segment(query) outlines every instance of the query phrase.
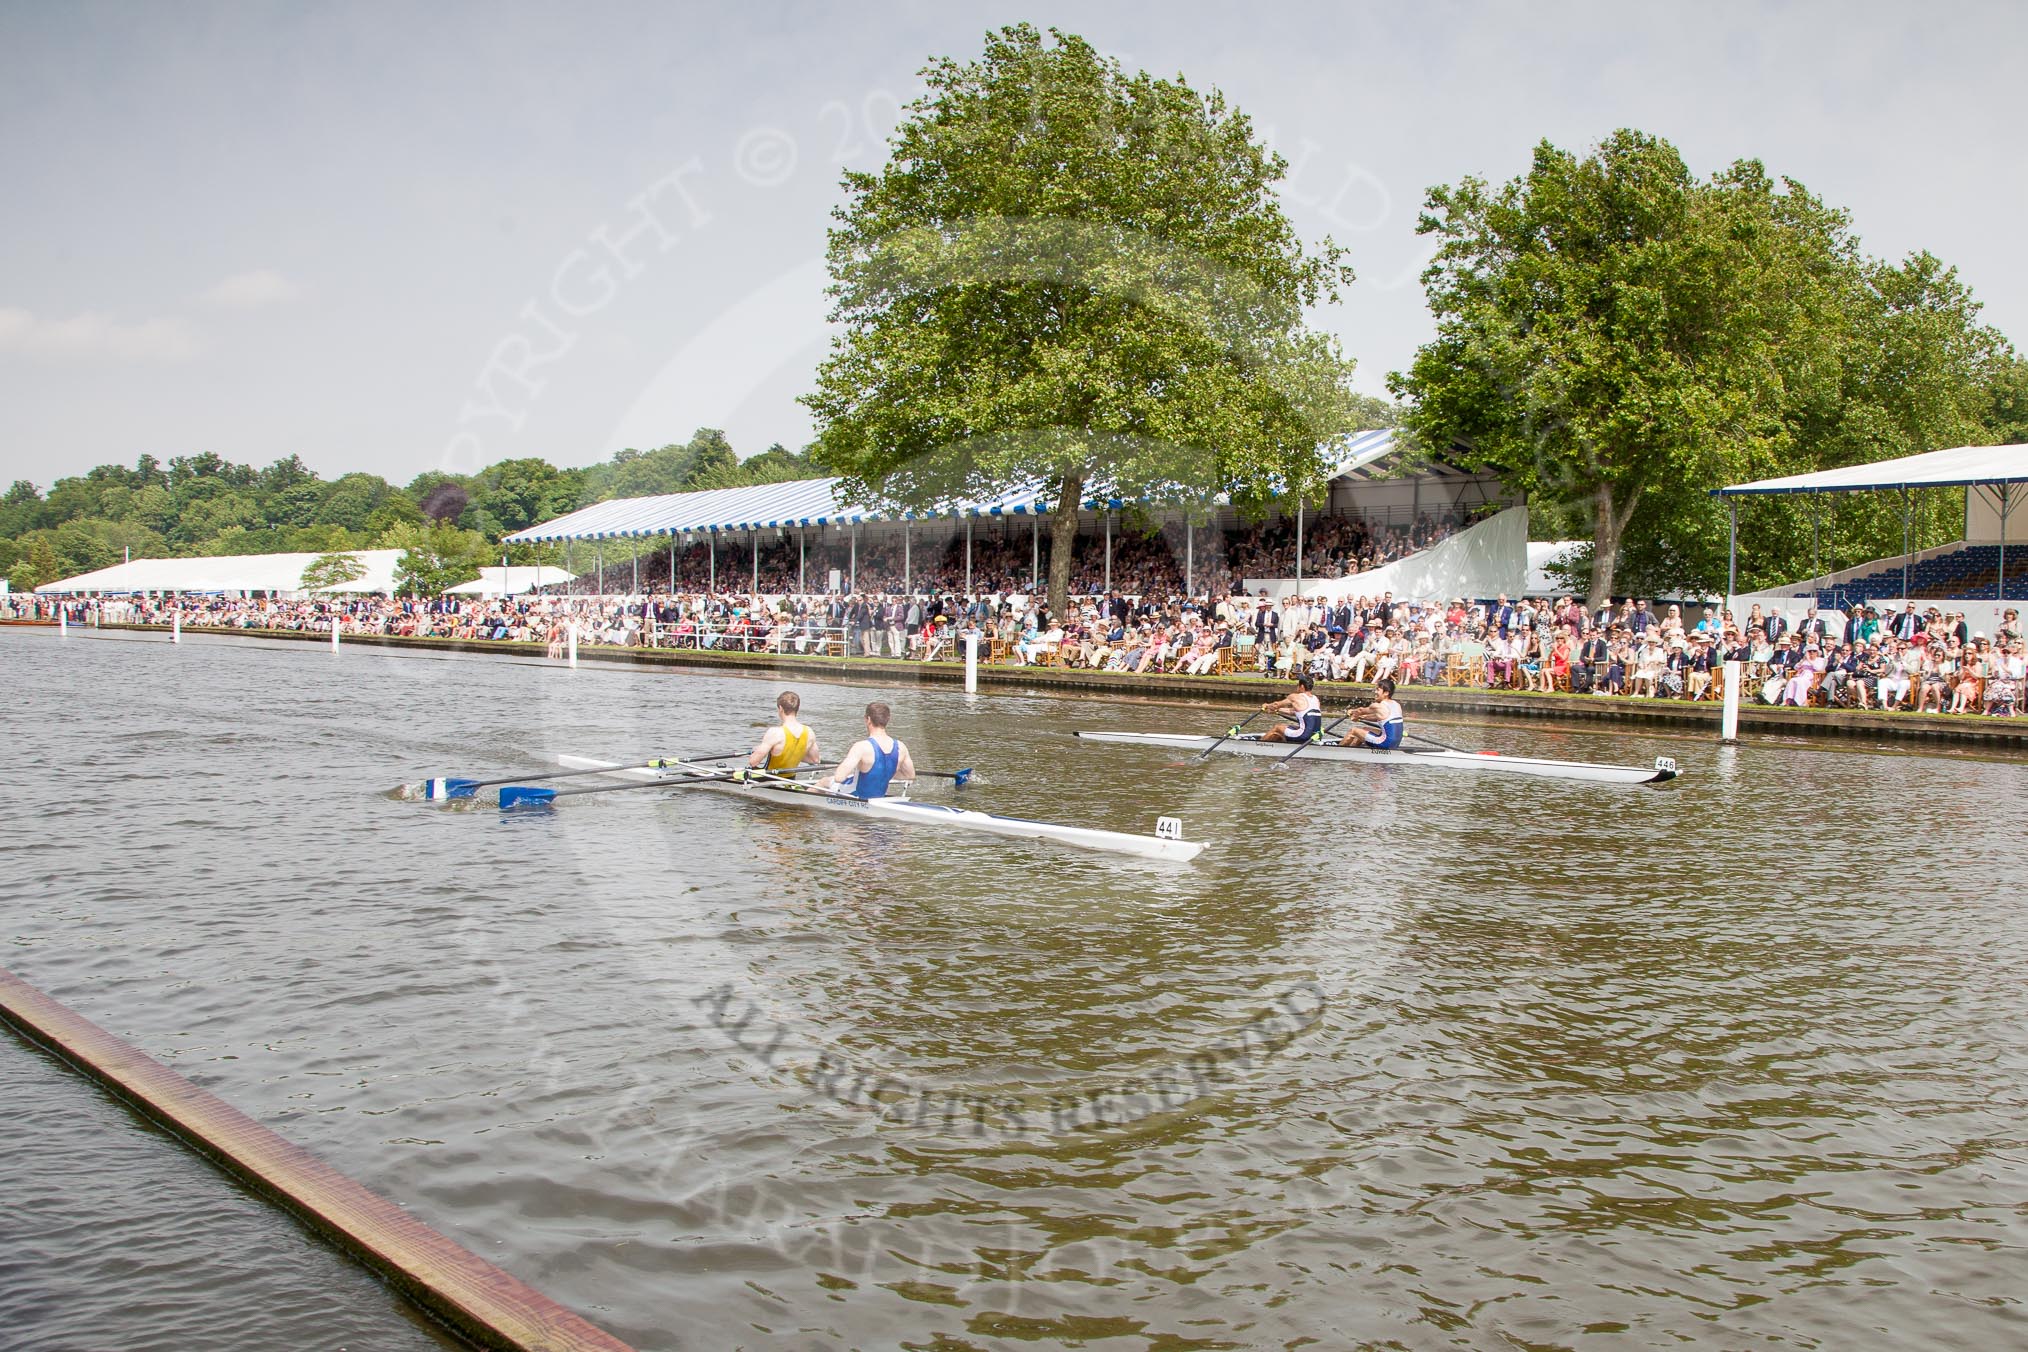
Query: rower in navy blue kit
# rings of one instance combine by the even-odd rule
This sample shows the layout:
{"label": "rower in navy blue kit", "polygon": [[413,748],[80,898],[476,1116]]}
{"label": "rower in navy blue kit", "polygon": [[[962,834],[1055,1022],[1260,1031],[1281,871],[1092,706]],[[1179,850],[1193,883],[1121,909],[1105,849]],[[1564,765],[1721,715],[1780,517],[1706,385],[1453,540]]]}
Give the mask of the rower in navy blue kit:
{"label": "rower in navy blue kit", "polygon": [[1404,732],[1404,715],[1401,705],[1393,698],[1396,687],[1392,678],[1382,677],[1375,684],[1377,698],[1372,703],[1349,710],[1346,717],[1355,721],[1355,726],[1341,741],[1340,745],[1359,745],[1390,750],[1399,746]]}
{"label": "rower in navy blue kit", "polygon": [[1311,741],[1322,729],[1322,702],[1315,694],[1313,677],[1306,674],[1298,678],[1298,689],[1282,699],[1262,706],[1263,712],[1283,714],[1291,719],[1291,723],[1270,730],[1262,737],[1262,741],[1293,743]]}

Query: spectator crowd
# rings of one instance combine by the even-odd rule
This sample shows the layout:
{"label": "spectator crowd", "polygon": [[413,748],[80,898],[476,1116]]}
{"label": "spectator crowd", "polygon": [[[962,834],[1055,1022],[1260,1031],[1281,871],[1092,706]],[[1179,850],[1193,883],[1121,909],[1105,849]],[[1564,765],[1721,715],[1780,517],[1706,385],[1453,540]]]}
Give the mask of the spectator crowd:
{"label": "spectator crowd", "polygon": [[2019,612],[2007,609],[1993,634],[1971,629],[1963,615],[1910,602],[1897,611],[1861,606],[1847,615],[1819,615],[1813,607],[1796,623],[1756,605],[1743,617],[1710,605],[1691,621],[1676,604],[1654,609],[1641,599],[1589,609],[1571,597],[1429,604],[1382,596],[1340,600],[1227,593],[1192,598],[1156,592],[1084,591],[1059,620],[1034,596],[1005,589],[963,595],[951,590],[767,595],[702,590],[626,595],[533,595],[504,599],[368,597],[308,600],[208,597],[72,601],[72,620],[166,624],[176,609],[183,624],[257,630],[382,635],[542,642],[560,656],[574,628],[581,643],[940,661],[962,660],[967,635],[977,640],[981,661],[1146,675],[1256,674],[1364,684],[1389,676],[1399,684],[1694,701],[1720,698],[1724,663],[1742,662],[1749,697],[1770,704],[2011,716],[2021,710],[2028,667]]}

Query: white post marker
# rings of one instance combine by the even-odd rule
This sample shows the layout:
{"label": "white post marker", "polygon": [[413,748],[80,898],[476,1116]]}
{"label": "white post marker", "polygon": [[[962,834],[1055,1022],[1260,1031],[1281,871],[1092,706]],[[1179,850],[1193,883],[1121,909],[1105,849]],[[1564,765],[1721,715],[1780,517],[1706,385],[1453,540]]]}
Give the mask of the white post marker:
{"label": "white post marker", "polygon": [[964,689],[967,694],[977,694],[978,642],[978,635],[968,632],[965,636],[965,666]]}
{"label": "white post marker", "polygon": [[576,669],[578,662],[578,633],[576,623],[573,619],[567,622],[567,664],[570,669]]}
{"label": "white post marker", "polygon": [[61,601],[58,606],[60,638],[68,638],[67,608]]}
{"label": "white post marker", "polygon": [[331,649],[334,656],[339,652],[340,644],[341,616],[335,600],[332,605],[331,618]]}
{"label": "white post marker", "polygon": [[1735,744],[1738,740],[1738,724],[1741,694],[1743,683],[1743,662],[1728,659],[1723,665],[1724,691],[1720,740],[1722,744]]}
{"label": "white post marker", "polygon": [[171,643],[180,644],[181,625],[180,620],[180,606],[172,610],[172,622]]}

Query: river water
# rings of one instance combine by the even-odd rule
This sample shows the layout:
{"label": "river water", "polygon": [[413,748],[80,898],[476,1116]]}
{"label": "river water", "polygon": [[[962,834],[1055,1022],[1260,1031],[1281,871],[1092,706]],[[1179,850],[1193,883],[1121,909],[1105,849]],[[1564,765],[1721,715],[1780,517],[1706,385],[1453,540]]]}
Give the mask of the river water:
{"label": "river water", "polygon": [[[13,811],[0,841],[2,964],[640,1348],[1528,1346],[1718,1344],[1811,1347],[2021,1344],[2028,1237],[2028,768],[2020,761],[1802,742],[1725,750],[1646,731],[1447,725],[1432,734],[1464,745],[1627,763],[1673,754],[1685,779],[1639,790],[1312,764],[1275,771],[1231,758],[1175,769],[1160,750],[1075,744],[1072,727],[1197,728],[1226,718],[1194,709],[832,683],[802,684],[806,714],[835,751],[868,698],[887,697],[920,765],[978,769],[982,783],[938,800],[1135,831],[1168,814],[1213,846],[1188,867],[908,830],[673,790],[589,795],[529,817],[395,800],[385,790],[433,774],[517,771],[555,753],[727,752],[753,740],[778,686],[761,680],[258,642],[0,632]],[[218,1347],[430,1345],[387,1296],[175,1152],[36,1054],[0,1043],[0,1331],[30,1348],[191,1346],[158,1311],[166,1275],[95,1236],[177,1248],[176,1301]]]}

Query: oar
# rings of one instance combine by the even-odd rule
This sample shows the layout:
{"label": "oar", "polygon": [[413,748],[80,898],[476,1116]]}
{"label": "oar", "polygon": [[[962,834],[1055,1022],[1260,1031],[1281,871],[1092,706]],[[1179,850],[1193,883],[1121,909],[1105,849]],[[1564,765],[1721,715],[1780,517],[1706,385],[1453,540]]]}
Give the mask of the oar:
{"label": "oar", "polygon": [[930,770],[917,767],[914,774],[918,779],[928,777],[952,780],[955,788],[964,788],[974,779],[974,771],[968,767],[955,772]]}
{"label": "oar", "polygon": [[[760,780],[783,783],[800,782],[770,772],[740,768],[645,781],[562,790],[516,785],[502,788],[498,803],[502,810],[525,806],[537,806],[553,802],[556,798],[618,791],[673,787],[706,783],[730,783]],[[812,771],[836,768],[834,764],[802,767]]]}
{"label": "oar", "polygon": [[1264,709],[1258,711],[1240,724],[1229,727],[1227,732],[1194,757],[1170,763],[1169,768],[1180,768],[1205,759],[1225,741],[1236,737],[1241,730],[1269,711]]}
{"label": "oar", "polygon": [[[1402,737],[1426,743],[1437,748],[1468,755],[1487,754],[1457,747],[1420,734],[1403,730]],[[1362,726],[1382,730],[1382,725],[1365,720],[1359,720]]]}
{"label": "oar", "polygon": [[653,768],[660,768],[670,760],[686,759],[699,761],[730,758],[748,753],[738,752],[704,754],[685,758],[667,758],[599,769],[559,770],[488,780],[477,780],[461,778],[438,778],[425,781],[420,787],[422,797],[432,800],[471,798],[482,788],[521,784],[530,780],[548,780],[611,773],[615,770]]}
{"label": "oar", "polygon": [[1312,746],[1321,744],[1327,740],[1328,736],[1347,720],[1349,716],[1342,716],[1327,727],[1321,729],[1310,738],[1299,742],[1292,751],[1276,760],[1269,768],[1274,769],[1282,768],[1298,754]]}

